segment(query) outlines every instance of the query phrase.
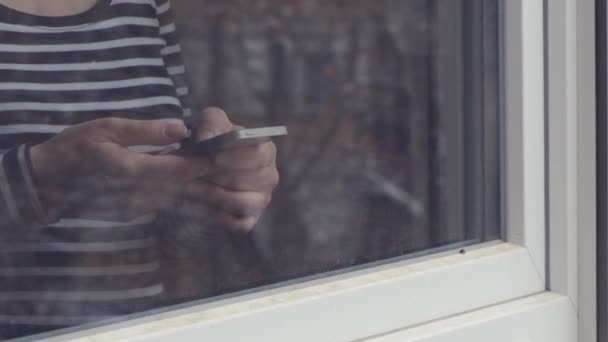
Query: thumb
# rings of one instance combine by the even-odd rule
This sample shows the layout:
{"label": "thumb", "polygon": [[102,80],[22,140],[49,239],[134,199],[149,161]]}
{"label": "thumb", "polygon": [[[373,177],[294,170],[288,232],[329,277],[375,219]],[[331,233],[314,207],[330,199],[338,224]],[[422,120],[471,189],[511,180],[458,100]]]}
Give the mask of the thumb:
{"label": "thumb", "polygon": [[200,141],[209,139],[221,134],[231,131],[237,128],[230,120],[225,112],[221,109],[212,107],[206,109],[196,117],[195,124],[196,130],[194,136],[194,141]]}
{"label": "thumb", "polygon": [[99,125],[110,140],[122,146],[145,145],[163,146],[179,142],[187,136],[187,129],[183,123],[175,123],[162,120],[134,120],[118,118],[108,118],[91,121],[92,125]]}

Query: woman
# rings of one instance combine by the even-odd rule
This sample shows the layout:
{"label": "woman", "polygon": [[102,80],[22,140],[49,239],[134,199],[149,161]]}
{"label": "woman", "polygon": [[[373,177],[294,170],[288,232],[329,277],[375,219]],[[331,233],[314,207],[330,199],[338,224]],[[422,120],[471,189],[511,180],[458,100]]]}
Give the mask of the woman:
{"label": "woman", "polygon": [[236,128],[220,109],[209,109],[193,120],[187,104],[188,92],[168,0],[0,0],[0,144],[2,163],[0,170],[0,237],[0,337],[11,338],[99,320],[152,308],[168,296],[160,276],[163,252],[169,247],[157,235],[179,231],[172,220],[159,220],[159,212],[175,213],[184,201],[206,211],[209,218],[227,228],[245,231],[251,230],[267,205],[278,179],[275,163],[275,148],[272,143],[220,153],[212,159],[178,157],[165,151],[188,136],[186,125],[192,126],[193,139],[202,140]]}

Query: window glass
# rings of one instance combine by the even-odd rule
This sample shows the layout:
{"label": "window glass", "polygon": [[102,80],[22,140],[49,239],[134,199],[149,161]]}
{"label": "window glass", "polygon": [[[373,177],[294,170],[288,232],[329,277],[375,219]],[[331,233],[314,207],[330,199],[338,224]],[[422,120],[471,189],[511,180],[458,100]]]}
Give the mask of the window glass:
{"label": "window glass", "polygon": [[[456,248],[461,248],[501,238],[500,155],[500,12],[498,0],[249,0],[92,0],[37,6],[41,1],[0,1],[0,146],[3,155],[0,170],[0,234],[0,338],[11,338],[105,322],[154,309],[283,282]],[[243,126],[249,128],[286,125],[290,134],[253,145],[242,145],[203,155],[183,155],[178,147]]]}

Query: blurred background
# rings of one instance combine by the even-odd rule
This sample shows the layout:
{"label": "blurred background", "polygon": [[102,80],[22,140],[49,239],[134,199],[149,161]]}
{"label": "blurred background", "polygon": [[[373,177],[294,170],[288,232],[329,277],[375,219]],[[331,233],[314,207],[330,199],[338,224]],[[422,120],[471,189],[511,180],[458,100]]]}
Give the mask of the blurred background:
{"label": "blurred background", "polygon": [[187,262],[171,268],[172,285],[184,298],[201,298],[404,255],[446,246],[464,246],[500,238],[500,101],[499,90],[500,8],[498,0],[176,0],[172,1],[191,86],[195,112],[207,106],[222,106],[237,123],[250,127],[280,124],[288,125],[291,136],[278,139],[281,185],[277,188],[270,208],[254,232],[247,236],[224,234]]}

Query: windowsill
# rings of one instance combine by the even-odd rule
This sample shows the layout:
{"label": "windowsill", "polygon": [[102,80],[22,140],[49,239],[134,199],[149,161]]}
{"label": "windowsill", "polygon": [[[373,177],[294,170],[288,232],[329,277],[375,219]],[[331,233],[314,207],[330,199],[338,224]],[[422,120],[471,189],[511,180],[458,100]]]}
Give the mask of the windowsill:
{"label": "windowsill", "polygon": [[576,314],[567,296],[551,292],[544,292],[539,294],[459,315],[409,329],[394,332],[364,340],[368,342],[386,342],[409,341],[425,342],[456,341],[492,341],[496,342],[535,341],[571,342],[576,340],[576,327],[577,321]]}
{"label": "windowsill", "polygon": [[275,289],[160,314],[50,339],[45,341],[85,341],[93,337],[98,341],[125,341],[135,339],[148,341],[187,340],[195,336],[197,341],[238,340],[244,336],[255,336],[258,340],[325,341],[354,340],[425,323],[544,291],[544,283],[525,248],[507,242],[468,251],[464,254],[453,251],[430,257],[405,261],[365,270]]}

